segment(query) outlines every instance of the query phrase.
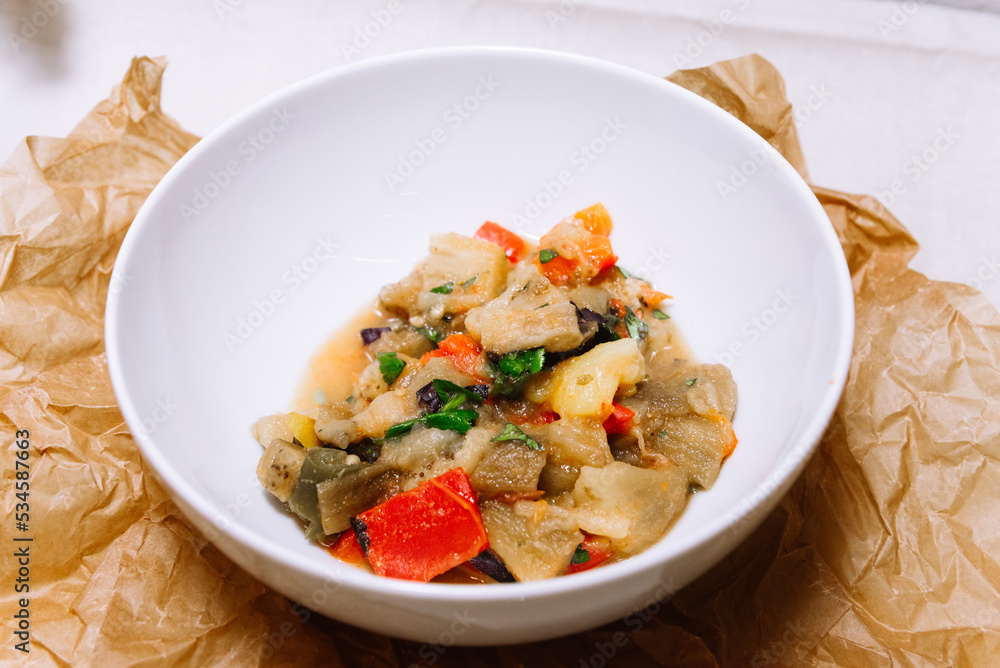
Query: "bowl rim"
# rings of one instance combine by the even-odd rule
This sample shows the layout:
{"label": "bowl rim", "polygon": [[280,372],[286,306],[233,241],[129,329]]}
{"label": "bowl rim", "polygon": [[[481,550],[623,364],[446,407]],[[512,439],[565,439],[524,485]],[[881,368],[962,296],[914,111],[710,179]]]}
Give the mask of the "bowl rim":
{"label": "bowl rim", "polygon": [[[782,157],[775,157],[789,168],[785,171],[791,191],[814,213],[812,223],[826,221],[817,227],[823,247],[833,261],[837,299],[833,307],[841,320],[829,385],[819,405],[792,448],[776,462],[766,480],[774,484],[766,494],[741,497],[734,505],[739,511],[719,516],[673,544],[669,555],[657,554],[664,541],[634,556],[606,567],[575,574],[572,578],[561,577],[497,587],[471,587],[459,584],[411,582],[371,574],[331,559],[331,567],[322,572],[304,557],[302,548],[282,545],[234,521],[221,531],[241,547],[315,577],[337,580],[348,587],[413,598],[461,602],[502,602],[597,588],[647,572],[698,550],[731,527],[752,520],[754,527],[803,470],[833,415],[847,379],[854,340],[854,301],[850,274],[837,234],[811,188]],[[143,229],[155,225],[161,199],[188,166],[211,152],[241,123],[267,112],[287,98],[317,87],[335,86],[338,79],[355,76],[369,70],[443,59],[500,58],[543,59],[555,64],[592,69],[634,81],[636,85],[657,86],[739,132],[763,149],[770,146],[762,137],[729,113],[694,93],[663,78],[622,64],[588,56],[546,49],[498,46],[455,46],[413,50],[375,57],[317,73],[268,95],[237,113],[205,136],[179,160],[155,186],[137,214],[124,239],[114,265],[126,272]],[[217,512],[216,504],[187,482],[158,447],[153,437],[134,427],[141,425],[141,413],[132,401],[131,387],[121,355],[119,328],[123,325],[119,293],[109,292],[105,313],[105,346],[110,376],[119,407],[146,461],[174,498],[180,497],[208,522]]]}

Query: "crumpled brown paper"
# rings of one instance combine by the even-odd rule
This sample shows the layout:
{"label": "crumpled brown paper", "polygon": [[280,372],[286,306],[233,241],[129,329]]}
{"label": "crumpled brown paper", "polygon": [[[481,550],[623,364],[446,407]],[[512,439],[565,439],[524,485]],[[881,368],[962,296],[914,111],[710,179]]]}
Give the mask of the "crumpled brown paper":
{"label": "crumpled brown paper", "polygon": [[[814,458],[790,493],[752,536],[724,561],[675,596],[601,629],[543,643],[495,648],[441,648],[396,640],[334,622],[297,607],[250,578],[196,533],[146,471],[114,401],[103,353],[103,312],[115,254],[137,209],[159,178],[196,140],[159,111],[159,88],[164,62],[136,58],[121,87],[65,139],[28,138],[0,170],[0,420],[4,452],[2,547],[30,545],[30,654],[16,650],[18,563],[5,555],[0,603],[6,632],[0,655],[5,665],[172,665],[560,666],[988,665],[1000,655],[1000,480],[1000,316],[983,296],[967,286],[931,281],[906,266],[919,247],[904,227],[873,198],[814,188],[842,242],[855,286],[857,325],[854,356],[844,396]],[[670,76],[748,123],[807,176],[781,76],[757,55]],[[15,431],[30,432],[30,530],[16,530]]]}

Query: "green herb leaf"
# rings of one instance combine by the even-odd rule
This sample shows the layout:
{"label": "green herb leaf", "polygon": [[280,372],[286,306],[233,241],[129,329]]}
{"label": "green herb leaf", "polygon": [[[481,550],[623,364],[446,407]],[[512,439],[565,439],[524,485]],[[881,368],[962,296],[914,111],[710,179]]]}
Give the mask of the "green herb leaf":
{"label": "green herb leaf", "polygon": [[500,433],[495,437],[491,439],[491,442],[515,440],[523,441],[530,449],[537,450],[545,449],[536,441],[522,431],[517,425],[508,422]]}
{"label": "green herb leaf", "polygon": [[470,430],[478,415],[477,411],[469,409],[463,410],[451,410],[427,415],[422,418],[423,423],[429,427],[445,430],[451,430],[464,434]]}
{"label": "green herb leaf", "polygon": [[543,368],[545,357],[545,351],[543,347],[508,353],[499,358],[495,363],[489,361],[486,368],[494,381],[493,394],[504,396],[512,396],[519,393],[531,375],[539,372]]}
{"label": "green herb leaf", "polygon": [[462,287],[467,288],[471,287],[476,281],[478,277],[478,274],[465,281],[460,284]]}
{"label": "green herb leaf", "polygon": [[654,309],[652,312],[654,317],[659,320],[664,320],[670,318],[670,316],[658,309]]}
{"label": "green herb leaf", "polygon": [[685,383],[687,387],[690,387],[694,385],[697,379],[698,378],[694,378],[687,380],[686,383]]}
{"label": "green herb leaf", "polygon": [[542,264],[547,263],[559,256],[558,253],[550,249],[543,249],[539,251],[539,259]]}
{"label": "green herb leaf", "polygon": [[536,373],[540,371],[544,363],[544,359],[545,351],[543,347],[536,348],[523,351],[517,351],[505,354],[499,360],[498,365],[501,371],[510,376],[518,376],[523,373]]}
{"label": "green herb leaf", "polygon": [[422,421],[422,418],[416,418],[393,425],[386,430],[385,438],[391,438],[403,435],[410,432],[414,426]]}
{"label": "green herb leaf", "polygon": [[631,277],[631,274],[625,269],[619,265],[615,265],[615,267],[623,277],[623,278],[627,279]]}
{"label": "green herb leaf", "polygon": [[545,303],[535,308],[534,310],[537,310],[548,306],[551,304],[548,302]]}
{"label": "green herb leaf", "polygon": [[433,386],[439,398],[445,403],[445,407],[441,411],[448,410],[447,405],[457,398],[463,399],[459,404],[465,401],[469,401],[477,405],[481,404],[483,400],[482,396],[471,390],[462,387],[450,381],[438,378],[432,381]]}
{"label": "green herb leaf", "polygon": [[444,337],[442,333],[427,326],[416,328],[417,332],[434,342],[436,344],[443,340]]}
{"label": "green herb leaf", "polygon": [[626,314],[625,319],[626,327],[630,337],[634,339],[644,339],[648,334],[648,327],[630,308],[626,306]]}
{"label": "green herb leaf", "polygon": [[576,548],[571,560],[571,564],[580,564],[589,562],[590,558],[589,552],[584,548],[580,544]]}
{"label": "green herb leaf", "polygon": [[391,386],[405,368],[406,363],[398,358],[396,352],[384,352],[377,355],[381,373],[386,383]]}
{"label": "green herb leaf", "polygon": [[440,294],[450,294],[454,289],[454,283],[450,281],[431,289],[430,292]]}

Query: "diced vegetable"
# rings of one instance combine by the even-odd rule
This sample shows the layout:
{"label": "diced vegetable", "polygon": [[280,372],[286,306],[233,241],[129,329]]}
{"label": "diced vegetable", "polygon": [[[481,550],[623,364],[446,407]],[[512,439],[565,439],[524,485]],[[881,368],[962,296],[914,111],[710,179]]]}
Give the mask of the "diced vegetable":
{"label": "diced vegetable", "polygon": [[341,527],[331,531],[324,531],[317,494],[317,485],[325,481],[343,477],[359,470],[364,466],[357,458],[348,454],[342,450],[329,448],[313,448],[306,453],[295,488],[288,501],[290,509],[309,524],[306,534],[309,539],[322,536],[326,533],[337,533],[347,527]]}
{"label": "diced vegetable", "polygon": [[598,419],[565,416],[549,424],[533,427],[532,433],[545,444],[548,456],[546,464],[540,476],[539,488],[545,490],[548,495],[557,496],[571,491],[583,466],[601,467],[613,461],[612,453]]}
{"label": "diced vegetable", "polygon": [[533,448],[518,440],[493,440],[491,448],[480,461],[470,476],[474,489],[485,498],[492,498],[501,496],[520,495],[536,496],[539,475],[546,461],[546,455],[543,450]]}
{"label": "diced vegetable", "polygon": [[274,439],[265,450],[258,463],[256,472],[258,479],[262,486],[283,502],[287,502],[294,490],[298,481],[303,463],[306,458],[306,451],[301,447],[280,439]]}
{"label": "diced vegetable", "polygon": [[603,236],[609,236],[613,228],[611,216],[603,204],[599,203],[574,213],[574,218],[581,221],[584,227],[591,233]]}
{"label": "diced vegetable", "polygon": [[483,501],[482,514],[489,536],[491,548],[501,559],[518,581],[538,580],[556,576],[565,570],[577,545],[583,540],[571,511],[541,501],[518,501],[513,506],[495,501]]}
{"label": "diced vegetable", "polygon": [[525,247],[525,243],[518,235],[495,223],[487,221],[477,231],[474,236],[479,239],[493,243],[501,247],[504,251],[506,255],[512,263],[518,262]]}
{"label": "diced vegetable", "polygon": [[501,583],[512,583],[517,581],[499,558],[492,551],[487,549],[482,552],[478,555],[469,560],[469,564],[484,574]]}
{"label": "diced vegetable", "polygon": [[601,468],[583,467],[573,491],[575,517],[582,529],[591,533],[608,536],[613,540],[616,550],[624,554],[633,554],[649,546],[662,536],[683,504],[687,493],[688,484],[687,477],[681,468],[675,466],[659,469],[646,469],[615,461]]}
{"label": "diced vegetable", "polygon": [[614,403],[611,414],[604,421],[604,428],[608,435],[626,434],[632,431],[634,424],[635,412],[618,403]]}
{"label": "diced vegetable", "polygon": [[454,468],[357,516],[366,525],[368,540],[367,557],[377,574],[408,580],[427,581],[477,555],[490,545],[475,494],[463,469]]}
{"label": "diced vegetable", "polygon": [[458,369],[472,376],[477,376],[482,348],[473,338],[466,334],[453,334],[439,343],[439,350],[453,362]]}
{"label": "diced vegetable", "polygon": [[550,402],[554,410],[562,416],[591,416],[605,419],[612,411],[613,398],[620,388],[630,388],[644,379],[645,363],[635,341],[629,338],[600,344],[582,355],[560,362],[554,369],[548,385]]}
{"label": "diced vegetable", "polygon": [[[500,354],[542,346],[549,352],[572,350],[584,342],[576,317],[576,310],[565,291],[557,289],[544,277],[533,263],[523,263],[512,272],[505,290],[500,296],[484,306],[470,310],[465,322],[469,334],[476,338],[487,351]],[[554,260],[544,266],[549,266],[559,260]]]}
{"label": "diced vegetable", "polygon": [[368,345],[379,339],[382,335],[391,331],[391,327],[375,327],[371,328],[365,328],[360,331],[360,335],[364,345]]}
{"label": "diced vegetable", "polygon": [[639,298],[646,307],[653,308],[657,307],[660,303],[666,299],[670,299],[670,296],[664,293],[655,290],[645,285],[640,291]]}
{"label": "diced vegetable", "polygon": [[[573,283],[585,283],[603,271],[614,266],[617,259],[606,234],[593,232],[588,226],[603,231],[605,227],[600,215],[594,216],[583,214],[586,220],[576,217],[563,220],[540,240],[539,246],[558,255],[543,264],[539,258],[538,265],[547,278],[555,285],[565,285]],[[610,218],[606,228],[610,233]]]}
{"label": "diced vegetable", "polygon": [[336,542],[330,549],[331,554],[340,560],[350,564],[357,565],[366,563],[365,554],[358,541],[356,531],[352,527],[340,535]]}
{"label": "diced vegetable", "polygon": [[[425,314],[436,320],[446,315],[463,313],[496,297],[503,289],[509,266],[504,250],[489,242],[453,233],[431,236],[429,254],[418,270],[422,273],[421,289],[416,298],[416,312],[410,315]],[[462,285],[472,275],[477,275],[476,281],[466,288]]]}
{"label": "diced vegetable", "polygon": [[569,566],[566,571],[567,574],[582,572],[596,567],[604,563],[614,555],[613,544],[609,538],[592,534],[585,534],[584,541],[578,546]]}

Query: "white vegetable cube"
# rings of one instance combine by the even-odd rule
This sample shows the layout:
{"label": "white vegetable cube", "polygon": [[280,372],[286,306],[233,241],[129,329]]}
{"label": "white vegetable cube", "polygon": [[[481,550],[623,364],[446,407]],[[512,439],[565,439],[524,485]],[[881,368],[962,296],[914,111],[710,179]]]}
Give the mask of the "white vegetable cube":
{"label": "white vegetable cube", "polygon": [[509,262],[502,247],[492,243],[453,233],[431,236],[430,253],[422,267],[422,288],[417,299],[417,305],[421,312],[438,311],[442,314],[462,313],[497,297],[503,290],[507,276]]}
{"label": "white vegetable cube", "polygon": [[633,554],[646,548],[661,538],[684,504],[687,490],[687,477],[685,471],[679,467],[647,469],[616,461],[602,468],[583,467],[573,491],[575,506],[573,511],[581,530],[611,537],[617,550],[624,554]]}
{"label": "white vegetable cube", "polygon": [[506,291],[487,305],[470,311],[465,324],[471,336],[479,341],[486,350],[501,354],[543,346],[549,352],[572,350],[585,342],[576,317],[577,309],[569,300],[567,292],[555,287],[530,263],[522,261],[509,277]]}
{"label": "white vegetable cube", "polygon": [[629,389],[644,379],[645,373],[645,363],[635,339],[626,338],[599,344],[585,354],[564,361],[555,366],[549,382],[548,393],[550,402],[554,410],[562,416],[595,417],[605,417],[610,414],[614,397],[620,388]]}

